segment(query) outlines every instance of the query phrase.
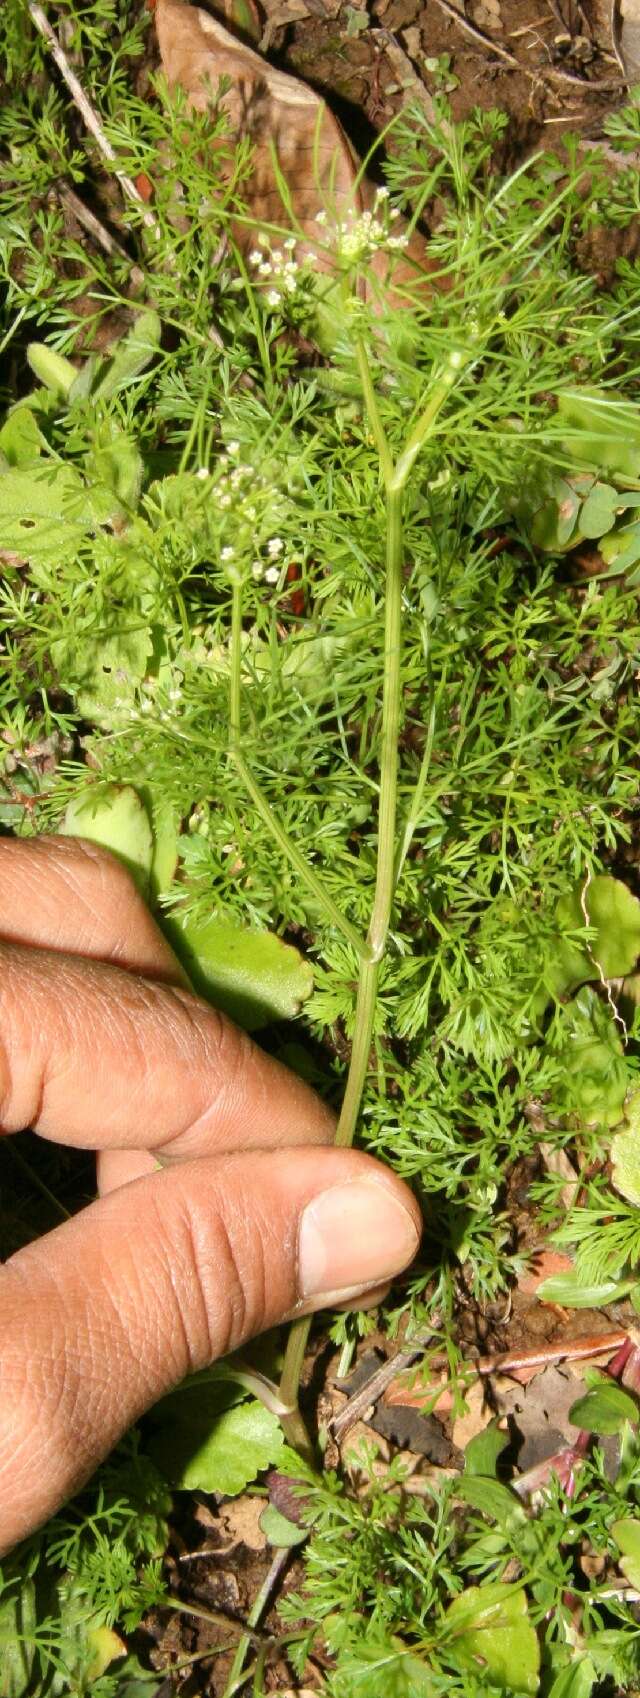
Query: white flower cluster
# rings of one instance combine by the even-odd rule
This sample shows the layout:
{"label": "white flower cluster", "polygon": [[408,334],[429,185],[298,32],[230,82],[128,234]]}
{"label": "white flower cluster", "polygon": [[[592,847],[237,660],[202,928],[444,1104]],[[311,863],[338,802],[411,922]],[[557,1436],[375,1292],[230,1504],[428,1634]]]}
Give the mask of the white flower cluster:
{"label": "white flower cluster", "polygon": [[137,704],[127,697],[117,697],[114,703],[115,708],[126,719],[133,722],[153,716],[154,720],[166,722],[172,720],[177,716],[183,696],[182,684],[184,680],[183,671],[177,671],[162,680],[156,677],[146,678],[139,684],[139,698]]}
{"label": "white flower cluster", "polygon": [[255,269],[259,280],[271,283],[264,296],[268,305],[275,310],[280,307],[286,298],[294,296],[298,290],[300,267],[295,258],[296,238],[292,236],[285,239],[282,248],[271,248],[267,237],[259,236],[255,249],[249,255],[249,262]]}
{"label": "white flower cluster", "polygon": [[[349,209],[346,218],[335,225],[333,232],[338,259],[349,265],[368,259],[378,250],[399,250],[407,247],[409,239],[408,233],[393,234],[391,226],[401,216],[398,209],[389,207],[389,191],[385,186],[377,189],[373,209],[358,213],[353,209]],[[322,227],[330,226],[327,211],[321,211],[316,216],[315,222]]]}
{"label": "white flower cluster", "polygon": [[[264,492],[272,493],[272,482],[253,467],[238,460],[241,444],[237,441],[227,441],[225,452],[219,457],[215,475],[205,465],[199,468],[196,475],[201,480],[212,477],[211,502],[218,509],[232,509],[234,543],[219,539],[218,560],[231,583],[241,583],[246,575],[246,563],[248,550],[256,546],[255,532],[260,520],[258,507],[263,505],[261,498]],[[263,544],[259,542],[258,546],[266,550],[267,560],[255,559],[251,568],[253,579],[273,585],[278,583],[281,573],[284,542],[280,536],[272,536]],[[228,522],[225,517],[224,525],[228,535]]]}
{"label": "white flower cluster", "polygon": [[266,545],[267,553],[271,563],[265,567],[264,563],[259,560],[254,561],[252,568],[252,576],[257,581],[263,580],[270,585],[274,585],[279,582],[281,568],[275,562],[282,553],[284,546],[282,538],[276,536],[269,539]]}
{"label": "white flower cluster", "polygon": [[[247,493],[247,480],[255,481],[255,469],[250,465],[239,462],[233,463],[238,455],[240,446],[237,441],[232,441],[227,444],[227,450],[219,457],[218,464],[219,474],[216,481],[215,500],[218,507],[226,509],[235,504],[238,498]],[[257,515],[254,506],[243,506],[243,516],[251,523],[255,521]]]}

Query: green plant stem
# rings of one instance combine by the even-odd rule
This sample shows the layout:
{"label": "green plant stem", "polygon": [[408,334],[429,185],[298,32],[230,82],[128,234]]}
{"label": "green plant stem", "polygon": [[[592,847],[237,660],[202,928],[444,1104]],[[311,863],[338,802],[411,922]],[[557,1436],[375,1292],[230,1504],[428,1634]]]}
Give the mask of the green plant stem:
{"label": "green plant stem", "polygon": [[257,1628],[262,1616],[269,1604],[274,1590],[291,1554],[288,1548],[282,1548],[277,1550],[247,1619],[247,1626],[238,1644],[222,1698],[230,1698],[238,1689],[238,1684],[244,1684],[241,1678],[247,1653],[254,1639],[253,1629]]}
{"label": "green plant stem", "polygon": [[[397,794],[398,742],[401,708],[401,629],[403,538],[402,521],[403,489],[388,493],[387,508],[385,632],[378,846],[375,890],[367,939],[368,953],[361,959],[355,1009],[354,1035],[347,1080],[335,1140],[338,1147],[349,1147],[353,1140],[370,1058],[381,959],[385,949],[393,900]],[[280,1386],[281,1401],[296,1410],[300,1377],[312,1318],[306,1317],[293,1324],[287,1344]],[[298,1449],[294,1434],[296,1415],[283,1416],[282,1423],[288,1442]],[[305,1460],[309,1459],[308,1447],[304,1449]]]}
{"label": "green plant stem", "polygon": [[[340,1147],[352,1146],[370,1059],[380,967],[387,941],[396,881],[396,838],[398,751],[402,698],[401,682],[402,644],[403,518],[405,487],[413,464],[469,355],[454,348],[402,452],[394,466],[380,415],[364,343],[357,341],[356,354],[371,429],[378,448],[386,496],[385,625],[378,838],[375,888],[365,953],[361,956],[356,1001],[353,1044],[343,1101],[334,1142]],[[295,1448],[300,1448],[296,1441],[298,1388],[312,1319],[307,1316],[293,1324],[287,1344],[280,1384],[280,1399],[293,1411],[281,1419],[286,1437]],[[308,1461],[308,1439],[301,1453]]]}
{"label": "green plant stem", "polygon": [[444,370],[434,385],[432,392],[404,449],[397,460],[387,489],[400,492],[404,489],[410,471],[421,450],[444,403],[448,397],[461,371],[472,356],[470,352],[457,348],[451,350]]}
{"label": "green plant stem", "polygon": [[249,795],[275,840],[328,917],[347,939],[361,960],[367,947],[363,938],[334,902],[307,861],[276,817],[246,761],[242,751],[240,706],[241,696],[242,634],[243,591],[241,583],[234,583],[232,595],[231,639],[230,646],[230,751]]}
{"label": "green plant stem", "polygon": [[378,451],[381,469],[385,484],[389,483],[393,475],[394,468],[391,453],[380,415],[365,344],[358,337],[355,347],[357,364],[371,429]]}

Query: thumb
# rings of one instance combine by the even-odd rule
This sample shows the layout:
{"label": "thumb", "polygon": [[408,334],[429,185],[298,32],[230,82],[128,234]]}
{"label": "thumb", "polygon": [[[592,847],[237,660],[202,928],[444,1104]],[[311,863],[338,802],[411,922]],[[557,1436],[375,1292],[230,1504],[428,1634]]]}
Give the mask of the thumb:
{"label": "thumb", "polygon": [[170,1388],[267,1327],[375,1286],[408,1265],[419,1241],[419,1211],[408,1188],[368,1156],[352,1151],[304,1147],[192,1160],[138,1180],[100,1200],[48,1236],[26,1247],[0,1269],[0,1554],[49,1516],[88,1476],[126,1428]]}

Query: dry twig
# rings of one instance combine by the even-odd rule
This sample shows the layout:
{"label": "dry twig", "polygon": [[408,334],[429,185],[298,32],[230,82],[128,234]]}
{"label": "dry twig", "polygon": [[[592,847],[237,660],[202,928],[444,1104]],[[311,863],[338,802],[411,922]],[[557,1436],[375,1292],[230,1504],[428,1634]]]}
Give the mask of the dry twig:
{"label": "dry twig", "polygon": [[119,167],[116,153],[106,134],[96,111],[71,66],[45,13],[36,0],[27,0],[28,9],[33,22],[45,41],[57,66],[82,117],[86,127],[93,136],[103,157],[112,168],[125,196],[140,207],[143,222],[158,239],[160,235],[160,228],[154,215],[146,205],[134,181]]}

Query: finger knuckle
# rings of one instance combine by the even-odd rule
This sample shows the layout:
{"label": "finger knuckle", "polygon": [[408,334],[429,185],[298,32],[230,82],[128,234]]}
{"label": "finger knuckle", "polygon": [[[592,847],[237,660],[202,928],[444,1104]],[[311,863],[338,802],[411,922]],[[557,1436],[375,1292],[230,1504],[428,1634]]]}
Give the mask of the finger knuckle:
{"label": "finger knuckle", "polygon": [[199,1366],[233,1350],[264,1327],[267,1307],[267,1289],[264,1247],[260,1232],[249,1228],[247,1213],[238,1200],[231,1200],[224,1187],[214,1198],[191,1197],[183,1213],[183,1241],[192,1276],[183,1288],[184,1298],[180,1311],[190,1363]]}

